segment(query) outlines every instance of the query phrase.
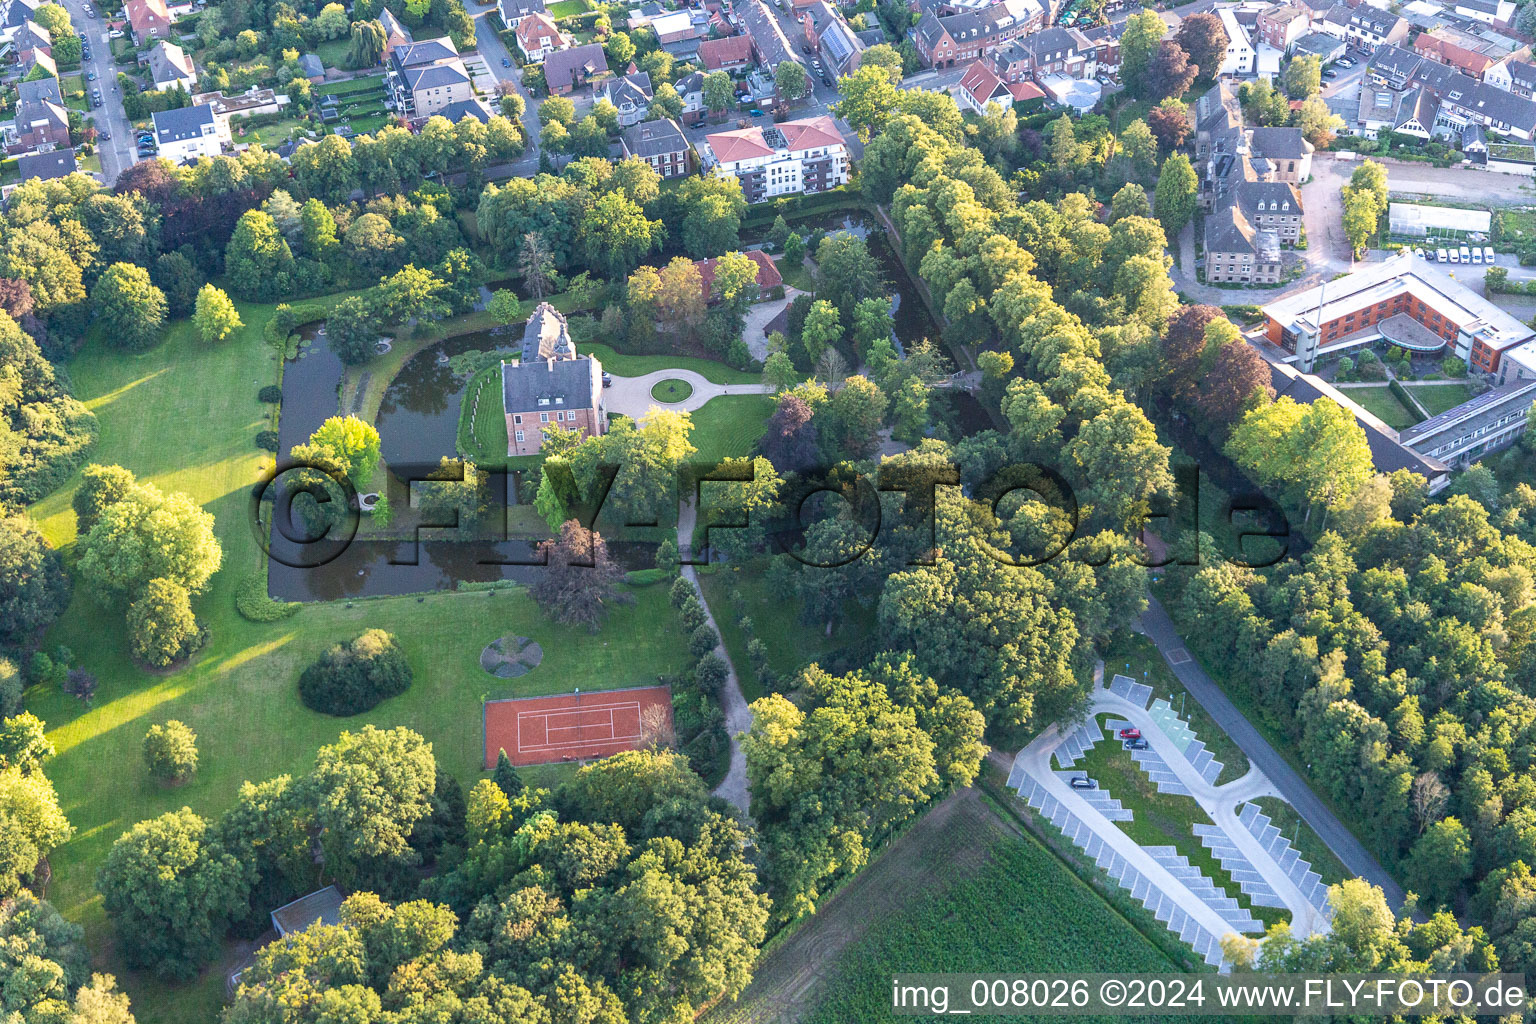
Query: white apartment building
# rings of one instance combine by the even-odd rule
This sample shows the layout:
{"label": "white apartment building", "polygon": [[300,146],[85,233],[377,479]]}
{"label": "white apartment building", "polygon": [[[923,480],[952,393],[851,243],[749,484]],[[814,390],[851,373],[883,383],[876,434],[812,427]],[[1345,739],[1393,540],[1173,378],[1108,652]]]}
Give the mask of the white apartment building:
{"label": "white apartment building", "polygon": [[697,147],[703,167],[714,174],[736,177],[749,204],[785,195],[830,190],[849,181],[849,159],[845,142],[829,116],[824,116],[711,134]]}
{"label": "white apartment building", "polygon": [[1231,9],[1224,8],[1217,11],[1229,40],[1225,57],[1219,71],[1220,76],[1250,76],[1254,74],[1256,63],[1256,50],[1247,31],[1240,23]]}

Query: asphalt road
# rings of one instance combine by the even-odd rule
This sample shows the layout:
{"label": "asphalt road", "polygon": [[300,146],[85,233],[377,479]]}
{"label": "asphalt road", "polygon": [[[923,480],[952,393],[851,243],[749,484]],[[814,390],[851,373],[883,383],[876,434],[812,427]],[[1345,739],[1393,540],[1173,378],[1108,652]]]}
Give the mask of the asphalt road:
{"label": "asphalt road", "polygon": [[[507,47],[485,16],[496,9],[495,4],[475,9],[476,27],[476,49],[484,58],[491,75],[498,82],[511,82],[526,104],[521,122],[528,140],[528,145],[523,156],[512,164],[515,176],[531,176],[536,172],[538,164],[537,145],[540,127],[537,116],[537,103],[521,85],[521,68],[513,61]],[[510,67],[503,67],[504,59],[511,63]],[[494,106],[499,97],[493,97],[491,101]]]}
{"label": "asphalt road", "polygon": [[1309,787],[1306,781],[1279,755],[1193,659],[1162,606],[1154,597],[1141,617],[1142,628],[1164,656],[1173,672],[1222,729],[1235,741],[1253,765],[1258,767],[1350,872],[1381,888],[1393,910],[1400,909],[1405,895],[1401,887]]}
{"label": "asphalt road", "polygon": [[59,0],[70,14],[77,31],[92,51],[92,59],[82,63],[82,74],[93,71],[97,74],[97,81],[84,81],[88,95],[92,87],[100,87],[103,98],[102,106],[87,113],[85,117],[94,119],[98,129],[113,136],[110,140],[101,140],[99,146],[103,181],[110,188],[122,170],[136,162],[131,124],[122,109],[121,94],[113,91],[116,84],[116,66],[112,59],[107,26],[97,9],[98,18],[93,19],[86,17],[84,0]]}

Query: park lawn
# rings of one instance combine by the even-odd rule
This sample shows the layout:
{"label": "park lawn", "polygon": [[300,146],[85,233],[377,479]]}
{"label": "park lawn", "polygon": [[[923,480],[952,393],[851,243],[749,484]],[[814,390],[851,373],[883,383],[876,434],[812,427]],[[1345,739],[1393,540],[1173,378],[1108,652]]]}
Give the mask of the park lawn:
{"label": "park lawn", "polygon": [[350,48],[350,36],[345,36],[341,38],[322,42],[315,46],[313,51],[327,68],[342,69]]}
{"label": "park lawn", "polygon": [[459,451],[478,465],[488,467],[502,465],[508,458],[508,445],[502,384],[501,363],[480,370],[470,381],[461,404],[457,440]]}
{"label": "park lawn", "polygon": [[620,353],[603,343],[580,344],[580,352],[592,355],[602,363],[604,370],[617,376],[633,377],[668,369],[687,369],[698,373],[714,384],[744,384],[761,382],[760,374],[735,369],[715,360],[677,355],[637,355]]}
{"label": "park lawn", "polygon": [[1379,386],[1352,388],[1344,390],[1347,396],[1394,429],[1402,430],[1412,426],[1418,421],[1414,414],[1392,393],[1388,385],[1383,384]]}
{"label": "park lawn", "polygon": [[[236,583],[260,565],[256,535],[248,523],[248,493],[266,456],[252,444],[257,431],[271,427],[270,406],[257,403],[256,390],[281,378],[277,354],[260,336],[271,307],[237,302],[246,326],[222,346],[206,347],[186,320],[172,325],[162,346],[138,355],[107,350],[97,329],[69,368],[76,393],[99,417],[101,434],[93,461],[120,464],[163,489],[188,492],[214,515],[224,566],[193,606],[210,633],[208,645],[187,665],[160,674],[141,671],[128,657],[121,610],[100,608],[82,588],[46,643],[66,646],[101,682],[90,709],[57,691],[31,690],[27,707],[45,721],[58,752],[47,768],[77,835],[50,858],[53,876],[49,897],[67,917],[84,925],[99,968],[117,974],[145,1024],[215,1019],[224,995],[218,964],[194,984],[171,987],[125,970],[94,889],[94,877],[113,841],[135,822],[185,805],[214,816],[233,801],[240,782],[307,770],[318,747],[363,724],[408,725],[432,740],[443,767],[467,784],[480,772],[482,699],[640,684],[687,667],[680,630],[662,587],[639,588],[635,604],[619,606],[599,633],[552,624],[521,590],[455,593],[308,605],[292,618],[269,624],[249,623],[233,607]],[[360,717],[334,720],[303,709],[294,691],[298,672],[328,646],[376,625],[397,635],[416,672],[412,690]],[[173,791],[152,785],[142,769],[139,748],[147,726],[172,718],[183,720],[198,733],[202,761],[197,778]],[[523,679],[502,682],[478,669],[483,645],[509,631],[541,641],[544,663]],[[67,549],[75,537],[69,501],[79,475],[31,510],[52,542]]]}
{"label": "park lawn", "polygon": [[731,395],[716,397],[689,414],[693,425],[690,439],[697,451],[689,461],[707,464],[729,457],[744,457],[750,455],[766,428],[767,421],[774,411],[775,401],[771,395]]}
{"label": "park lawn", "polygon": [[234,137],[237,142],[260,142],[265,148],[273,148],[289,140],[295,129],[307,127],[307,123],[303,118],[286,118],[275,123],[253,129],[247,128],[244,135],[235,132]]}
{"label": "park lawn", "polygon": [[1471,388],[1466,383],[1457,382],[1453,383],[1413,386],[1410,392],[1424,407],[1431,417],[1437,415],[1466,402],[1472,397]]}
{"label": "park lawn", "polygon": [[693,390],[692,385],[686,381],[675,378],[668,378],[657,382],[651,389],[651,397],[659,402],[674,404],[684,401],[691,396]]}
{"label": "park lawn", "polygon": [[[1134,820],[1115,823],[1124,833],[1141,846],[1172,846],[1221,890],[1233,898],[1256,919],[1267,925],[1289,918],[1289,913],[1280,909],[1255,906],[1210,851],[1193,835],[1192,824],[1214,824],[1193,797],[1159,792],[1153,782],[1118,740],[1106,738],[1091,748],[1075,768],[1095,780],[1134,815]],[[1117,717],[1106,713],[1095,717],[1102,726]]]}
{"label": "park lawn", "polygon": [[370,135],[375,133],[391,121],[390,115],[381,112],[364,116],[351,116],[344,118],[345,122],[351,126],[356,135]]}
{"label": "park lawn", "polygon": [[769,693],[747,655],[747,638],[740,622],[745,617],[752,619],[754,635],[767,647],[769,667],[778,678],[778,689],[790,689],[799,670],[827,653],[865,640],[876,628],[875,608],[852,604],[829,636],[823,623],[808,625],[801,622],[797,602],[783,600],[770,592],[766,578],[766,562],[759,560],[748,565],[718,564],[698,576],[737,674],[744,697],[750,702]]}
{"label": "park lawn", "polygon": [[1187,697],[1186,689],[1174,674],[1158,649],[1143,635],[1122,630],[1113,635],[1103,651],[1106,679],[1117,673],[1128,675],[1151,687],[1155,697],[1168,700],[1175,711],[1180,713],[1203,744],[1224,767],[1216,783],[1222,785],[1240,778],[1250,770],[1250,764],[1245,754],[1214,721],[1197,701]]}

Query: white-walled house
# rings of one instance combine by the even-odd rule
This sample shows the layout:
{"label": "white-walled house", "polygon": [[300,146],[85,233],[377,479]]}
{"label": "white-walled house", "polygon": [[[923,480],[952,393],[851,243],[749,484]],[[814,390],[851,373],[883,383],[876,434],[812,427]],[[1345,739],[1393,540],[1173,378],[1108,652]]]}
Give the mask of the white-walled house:
{"label": "white-walled house", "polygon": [[201,156],[218,157],[224,144],[230,141],[228,130],[215,116],[211,106],[202,105],[156,112],[152,115],[159,155],[177,164],[194,162]]}
{"label": "white-walled house", "polygon": [[1231,9],[1222,8],[1216,12],[1220,18],[1228,38],[1228,44],[1225,57],[1219,71],[1220,75],[1238,76],[1247,77],[1253,75],[1256,67],[1256,51],[1248,32],[1240,23]]}
{"label": "white-walled house", "polygon": [[849,181],[849,159],[845,143],[830,117],[824,115],[778,124],[710,134],[698,148],[701,163],[712,173],[737,177],[747,202],[753,203],[783,195],[830,190]]}

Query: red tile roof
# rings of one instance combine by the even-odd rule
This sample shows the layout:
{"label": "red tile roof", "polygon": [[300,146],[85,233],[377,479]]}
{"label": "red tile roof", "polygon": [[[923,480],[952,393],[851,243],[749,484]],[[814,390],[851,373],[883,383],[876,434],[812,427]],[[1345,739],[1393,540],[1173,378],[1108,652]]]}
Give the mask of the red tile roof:
{"label": "red tile roof", "polygon": [[721,163],[729,163],[755,157],[770,155],[775,151],[765,142],[761,128],[755,127],[708,134],[705,141]]}
{"label": "red tile roof", "polygon": [[776,125],[785,137],[789,150],[796,151],[825,146],[841,145],[845,142],[830,116],[822,115],[817,117],[783,122]]}
{"label": "red tile roof", "polygon": [[164,0],[128,0],[125,6],[126,15],[135,32],[141,34],[168,29],[170,24],[170,15]]}
{"label": "red tile roof", "polygon": [[699,44],[698,53],[701,61],[706,69],[713,70],[749,62],[751,58],[751,38],[745,34],[716,39],[706,39]]}
{"label": "red tile roof", "polygon": [[[749,250],[744,254],[757,265],[756,282],[761,290],[769,291],[783,284],[782,277],[772,259],[760,250]],[[706,300],[712,296],[712,289],[715,271],[718,259],[712,258],[696,262]]]}

